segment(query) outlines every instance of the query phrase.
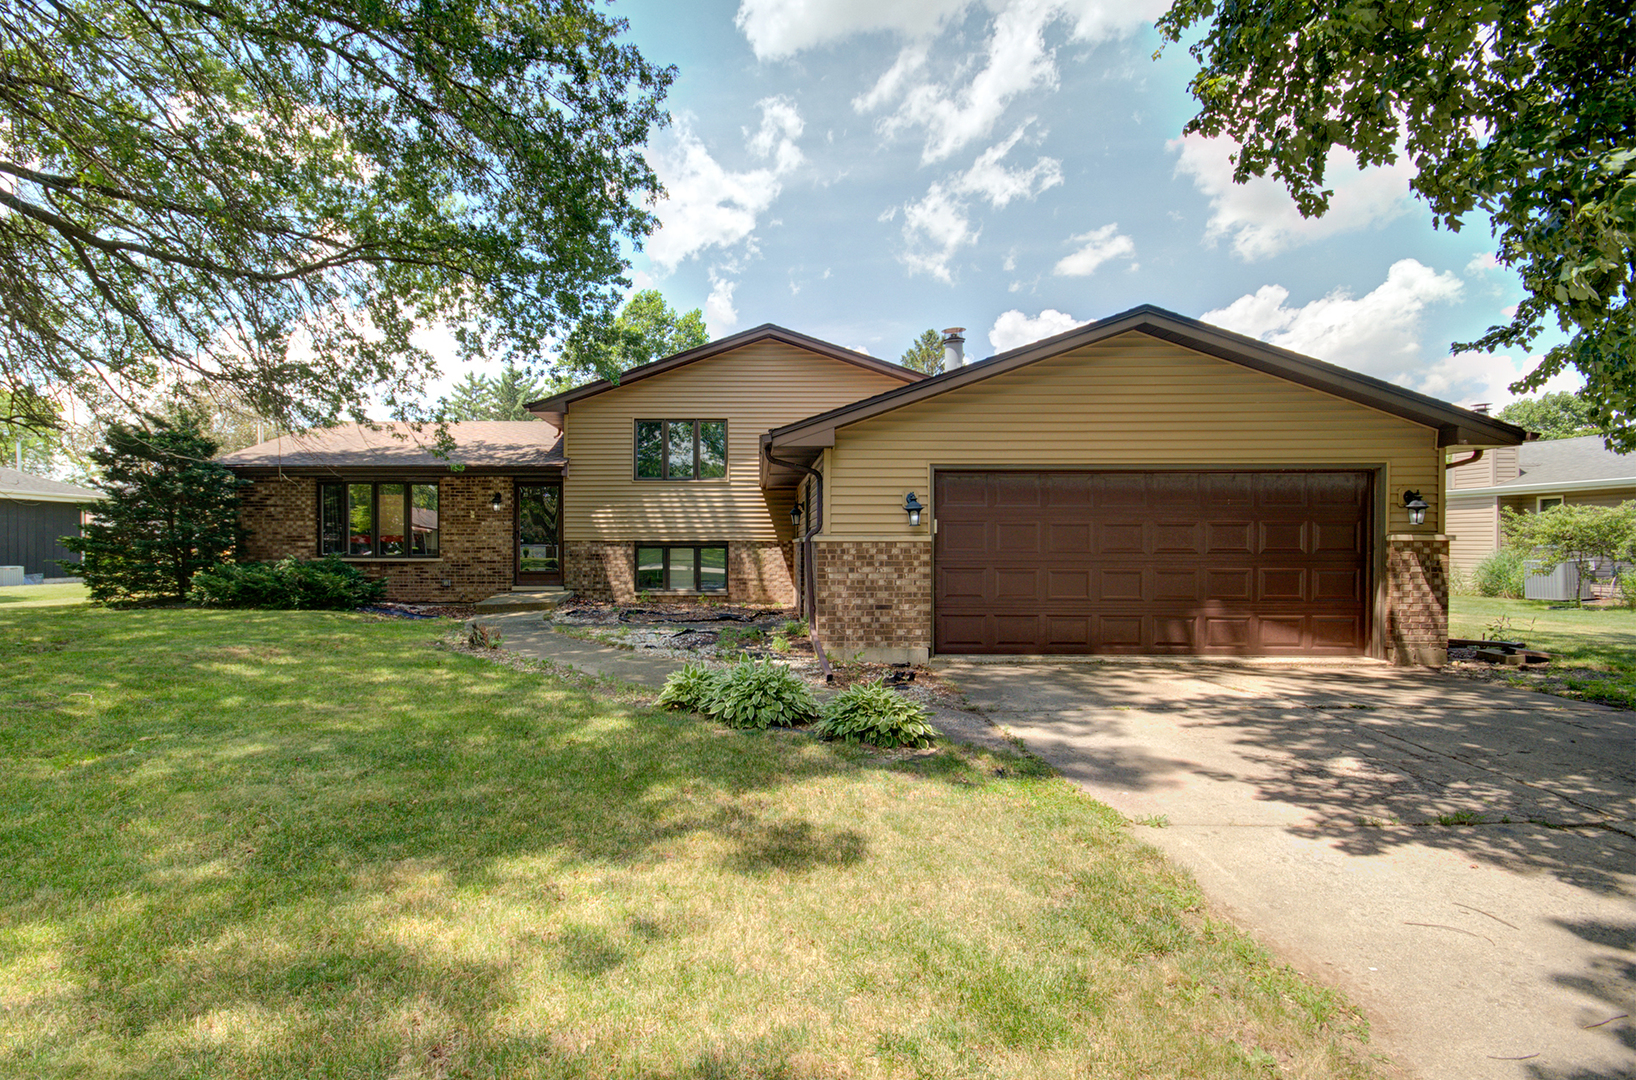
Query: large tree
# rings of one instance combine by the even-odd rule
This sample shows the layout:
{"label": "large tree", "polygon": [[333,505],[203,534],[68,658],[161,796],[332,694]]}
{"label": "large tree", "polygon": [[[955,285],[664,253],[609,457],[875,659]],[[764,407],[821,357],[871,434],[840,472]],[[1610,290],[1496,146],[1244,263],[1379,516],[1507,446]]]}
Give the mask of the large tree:
{"label": "large tree", "polygon": [[235,544],[241,483],[229,470],[212,460],[219,448],[204,432],[200,415],[184,414],[172,420],[148,414],[140,423],[111,422],[104,446],[91,452],[105,496],[80,537],[64,537],[62,544],[83,557],[80,563],[63,563],[64,569],[83,577],[94,602],[127,603],[158,599],[183,599],[195,572],[223,561]]}
{"label": "large tree", "polygon": [[1598,430],[1591,405],[1579,395],[1568,391],[1543,394],[1537,398],[1526,398],[1515,400],[1495,413],[1498,418],[1537,433],[1545,440],[1563,439],[1596,434]]}
{"label": "large tree", "polygon": [[1199,34],[1189,50],[1201,66],[1190,86],[1202,107],[1185,130],[1237,141],[1237,181],[1272,172],[1307,216],[1324,213],[1331,193],[1324,185],[1330,149],[1345,146],[1367,167],[1409,157],[1418,171],[1412,185],[1440,227],[1458,229],[1475,215],[1492,222],[1500,263],[1517,271],[1526,294],[1511,321],[1456,349],[1528,348],[1553,321],[1569,336],[1512,390],[1532,390],[1571,365],[1582,373],[1598,425],[1620,449],[1636,448],[1636,155],[1636,26],[1627,4],[1580,0],[1176,0],[1157,24],[1167,42]]}
{"label": "large tree", "polygon": [[[429,323],[448,323],[461,355],[536,358],[544,342],[618,304],[625,264],[621,241],[640,242],[654,222],[645,205],[661,189],[641,154],[672,76],[617,39],[626,26],[591,0],[377,0],[7,0],[0,8],[0,386],[15,393],[49,387],[116,408],[192,382],[225,385],[257,413],[299,426],[357,413],[371,396],[406,414],[432,363],[411,332]],[[23,419],[48,426],[53,418],[39,411]]]}
{"label": "large tree", "polygon": [[470,372],[441,400],[439,413],[445,420],[453,421],[491,420],[496,421],[524,421],[536,419],[524,406],[547,395],[552,391],[517,367],[507,364],[497,377]]}
{"label": "large tree", "polygon": [[558,363],[554,387],[562,390],[583,376],[607,376],[708,343],[709,337],[701,308],[683,314],[671,307],[659,291],[650,289],[634,293],[614,318],[597,315],[583,320],[569,337]]}
{"label": "large tree", "polygon": [[939,374],[943,369],[945,350],[942,336],[934,329],[927,329],[916,339],[898,361],[902,366],[931,375]]}

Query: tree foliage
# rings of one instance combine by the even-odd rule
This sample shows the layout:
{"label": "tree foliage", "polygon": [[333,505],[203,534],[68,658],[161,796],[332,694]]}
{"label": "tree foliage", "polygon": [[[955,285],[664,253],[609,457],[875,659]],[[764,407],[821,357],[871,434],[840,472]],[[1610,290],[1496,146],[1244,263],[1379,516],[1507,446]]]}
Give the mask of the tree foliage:
{"label": "tree foliage", "polygon": [[[0,15],[0,383],[15,393],[52,387],[114,411],[154,399],[143,391],[199,381],[228,386],[257,413],[300,427],[357,414],[372,395],[406,416],[433,364],[411,332],[434,321],[451,324],[461,356],[536,356],[545,340],[616,306],[625,267],[621,240],[640,241],[654,223],[645,206],[660,186],[641,154],[674,71],[655,67],[618,38],[626,26],[590,0],[377,0],[8,0]],[[24,419],[45,426],[53,418],[36,411]]]}
{"label": "tree foliage", "polygon": [[1590,403],[1579,395],[1568,391],[1562,391],[1514,401],[1497,411],[1496,416],[1500,419],[1537,433],[1545,440],[1562,439],[1597,434],[1594,410]]}
{"label": "tree foliage", "polygon": [[582,321],[568,339],[558,365],[558,387],[564,388],[578,377],[611,377],[622,371],[709,343],[709,337],[701,308],[682,314],[673,309],[658,290],[644,290],[634,294],[613,319],[593,317]]}
{"label": "tree foliage", "polygon": [[439,412],[443,419],[450,421],[492,420],[497,421],[522,421],[536,419],[524,406],[551,393],[545,384],[530,377],[526,372],[508,364],[497,377],[470,372],[441,400]]}
{"label": "tree foliage", "polygon": [[900,365],[930,375],[939,374],[943,369],[945,354],[942,336],[934,329],[926,329],[912,344],[899,360]]}
{"label": "tree foliage", "polygon": [[82,536],[62,539],[64,546],[82,556],[82,563],[63,563],[64,569],[83,577],[93,601],[116,604],[185,596],[194,573],[221,562],[235,546],[240,480],[212,459],[218,447],[203,431],[197,415],[174,421],[148,414],[140,425],[114,421],[107,429],[107,444],[89,455],[100,469],[99,487],[106,493]]}
{"label": "tree foliage", "polygon": [[1501,527],[1508,543],[1520,548],[1539,561],[1536,573],[1547,573],[1562,563],[1574,562],[1582,579],[1588,578],[1594,564],[1631,560],[1636,553],[1636,501],[1628,501],[1612,507],[1577,504],[1562,504],[1538,513],[1520,513],[1509,507],[1503,509]]}
{"label": "tree foliage", "polygon": [[1498,261],[1518,272],[1526,295],[1510,322],[1454,349],[1527,348],[1552,321],[1570,336],[1512,390],[1536,389],[1570,365],[1583,373],[1596,424],[1621,450],[1636,447],[1636,312],[1631,305],[1636,276],[1636,92],[1636,25],[1626,5],[1594,0],[1247,0],[1176,0],[1157,24],[1164,39],[1175,43],[1200,26],[1204,33],[1189,49],[1201,66],[1190,85],[1202,108],[1185,129],[1208,136],[1228,136],[1237,142],[1236,181],[1271,173],[1286,186],[1304,215],[1322,214],[1332,193],[1324,187],[1329,150],[1337,145],[1352,150],[1363,167],[1409,157],[1419,172],[1411,184],[1440,226],[1458,230],[1474,212],[1489,216],[1498,244]]}

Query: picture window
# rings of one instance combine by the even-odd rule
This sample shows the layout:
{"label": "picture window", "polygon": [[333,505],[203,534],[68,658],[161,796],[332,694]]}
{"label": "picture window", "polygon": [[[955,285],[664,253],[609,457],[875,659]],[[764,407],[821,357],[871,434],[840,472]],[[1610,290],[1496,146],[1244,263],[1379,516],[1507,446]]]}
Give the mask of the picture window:
{"label": "picture window", "polygon": [[642,545],[636,547],[636,586],[639,591],[700,593],[721,593],[727,591],[727,545]]}
{"label": "picture window", "polygon": [[437,483],[387,482],[328,483],[319,485],[319,554],[352,558],[436,558],[439,554],[439,492]]}
{"label": "picture window", "polygon": [[724,420],[637,420],[636,425],[635,450],[635,475],[638,480],[680,481],[722,479],[727,475],[727,426]]}

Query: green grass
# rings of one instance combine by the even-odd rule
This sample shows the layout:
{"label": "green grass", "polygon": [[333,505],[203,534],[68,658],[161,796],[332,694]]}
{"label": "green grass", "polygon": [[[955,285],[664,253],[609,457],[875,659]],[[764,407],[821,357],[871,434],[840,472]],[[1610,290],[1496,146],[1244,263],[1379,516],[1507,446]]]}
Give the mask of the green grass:
{"label": "green grass", "polygon": [[[1636,708],[1636,611],[1621,607],[1580,609],[1543,601],[1457,596],[1450,598],[1450,636],[1521,641],[1554,657],[1544,671],[1512,674],[1508,679],[1515,683],[1574,698],[1597,701],[1625,708]],[[1578,674],[1564,674],[1571,669],[1582,669]]]}
{"label": "green grass", "polygon": [[0,606],[27,607],[50,606],[83,603],[87,598],[86,586],[80,582],[67,583],[0,587]]}
{"label": "green grass", "polygon": [[1118,817],[1033,761],[961,750],[908,756],[820,743],[802,734],[743,734],[540,674],[433,647],[448,623],[377,621],[349,614],[106,610],[84,606],[0,613],[0,1076],[47,1077],[970,1077],[1263,1077],[1274,1065],[1302,1077],[1372,1076],[1355,1017],[1337,997],[1271,960],[1245,936],[1204,916],[1195,886],[1127,832]]}

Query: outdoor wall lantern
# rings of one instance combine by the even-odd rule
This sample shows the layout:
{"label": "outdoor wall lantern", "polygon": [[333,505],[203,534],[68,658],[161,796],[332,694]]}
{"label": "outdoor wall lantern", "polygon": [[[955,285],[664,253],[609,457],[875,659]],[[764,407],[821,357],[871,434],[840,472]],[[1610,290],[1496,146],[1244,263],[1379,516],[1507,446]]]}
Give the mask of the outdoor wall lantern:
{"label": "outdoor wall lantern", "polygon": [[792,505],[790,512],[790,517],[792,528],[799,529],[802,513],[800,503],[796,503]]}
{"label": "outdoor wall lantern", "polygon": [[911,491],[907,494],[902,509],[907,513],[910,527],[919,527],[921,519],[921,514],[924,509],[923,505],[917,500],[915,493]]}
{"label": "outdoor wall lantern", "polygon": [[1405,507],[1408,513],[1410,524],[1416,526],[1424,524],[1426,514],[1429,504],[1424,501],[1418,491],[1405,490],[1403,497]]}
{"label": "outdoor wall lantern", "polygon": [[491,510],[497,513],[502,509],[503,502],[501,493],[497,491],[491,495]]}

